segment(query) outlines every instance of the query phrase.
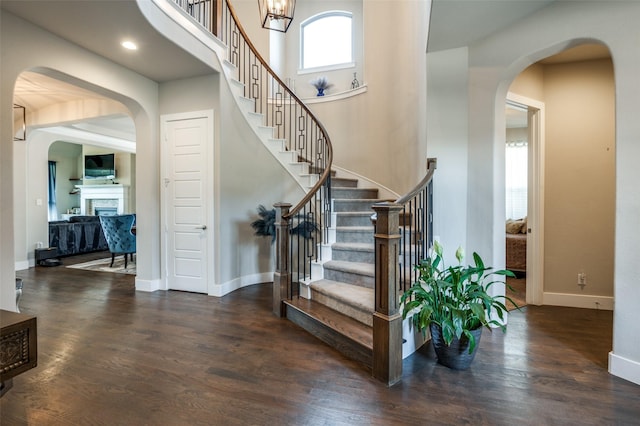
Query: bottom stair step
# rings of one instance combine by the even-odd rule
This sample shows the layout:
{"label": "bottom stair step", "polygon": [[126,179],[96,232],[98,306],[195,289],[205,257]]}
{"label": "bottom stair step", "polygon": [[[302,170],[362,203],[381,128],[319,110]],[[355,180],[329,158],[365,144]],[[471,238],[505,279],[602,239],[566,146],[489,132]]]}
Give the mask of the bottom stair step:
{"label": "bottom stair step", "polygon": [[373,351],[373,337],[372,328],[361,323],[317,302],[303,298],[296,298],[284,301],[286,308],[286,318],[342,353],[346,356],[359,362],[370,368],[372,367]]}

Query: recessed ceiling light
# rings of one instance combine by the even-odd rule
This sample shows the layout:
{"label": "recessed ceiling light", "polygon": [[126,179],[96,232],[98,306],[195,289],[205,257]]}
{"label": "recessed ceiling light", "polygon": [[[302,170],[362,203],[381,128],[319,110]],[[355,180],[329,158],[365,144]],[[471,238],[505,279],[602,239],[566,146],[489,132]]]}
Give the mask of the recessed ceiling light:
{"label": "recessed ceiling light", "polygon": [[138,47],[137,46],[133,41],[128,40],[121,43],[121,44],[125,49],[132,50],[137,50]]}

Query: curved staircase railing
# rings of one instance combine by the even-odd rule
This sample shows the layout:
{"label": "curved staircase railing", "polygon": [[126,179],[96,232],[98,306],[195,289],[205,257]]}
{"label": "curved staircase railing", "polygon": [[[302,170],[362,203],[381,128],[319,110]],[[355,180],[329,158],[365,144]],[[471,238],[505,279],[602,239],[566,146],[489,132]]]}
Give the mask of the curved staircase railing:
{"label": "curved staircase railing", "polygon": [[228,0],[174,0],[178,5],[223,42],[227,47],[227,61],[234,66],[234,78],[244,85],[244,97],[253,100],[254,113],[262,115],[265,127],[273,128],[273,143],[282,143],[286,151],[295,152],[296,161],[302,170],[301,174],[308,175],[309,183],[305,196],[294,206],[287,203],[276,203],[276,274],[274,278],[274,313],[283,316],[283,300],[293,297],[297,292],[296,283],[311,278],[312,263],[321,259],[322,253],[320,249],[322,242],[326,241],[331,223],[331,168],[333,156],[332,144],[325,128],[309,109],[278,76],[262,57],[248,37],[240,22],[232,5]]}

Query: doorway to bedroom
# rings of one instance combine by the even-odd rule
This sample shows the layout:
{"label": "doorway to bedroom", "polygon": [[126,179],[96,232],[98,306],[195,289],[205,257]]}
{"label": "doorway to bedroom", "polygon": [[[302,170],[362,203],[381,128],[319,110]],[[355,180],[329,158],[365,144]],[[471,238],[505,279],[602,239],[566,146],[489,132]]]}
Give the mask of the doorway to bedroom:
{"label": "doorway to bedroom", "polygon": [[[514,272],[517,277],[507,279],[508,288],[506,292],[507,296],[515,302],[517,306],[526,306],[527,258],[527,229],[529,166],[529,144],[530,132],[527,106],[508,99],[505,108],[506,125],[505,150],[505,213],[506,221],[505,228],[506,236],[505,240],[506,268]],[[513,309],[514,305],[507,300],[508,308]]]}

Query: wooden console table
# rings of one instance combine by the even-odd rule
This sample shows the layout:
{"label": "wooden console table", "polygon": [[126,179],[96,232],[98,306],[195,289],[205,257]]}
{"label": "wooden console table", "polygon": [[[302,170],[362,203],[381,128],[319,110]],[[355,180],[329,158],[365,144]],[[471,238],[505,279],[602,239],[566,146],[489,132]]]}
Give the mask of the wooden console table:
{"label": "wooden console table", "polygon": [[37,324],[36,317],[24,314],[0,310],[0,397],[12,387],[13,377],[37,366]]}

